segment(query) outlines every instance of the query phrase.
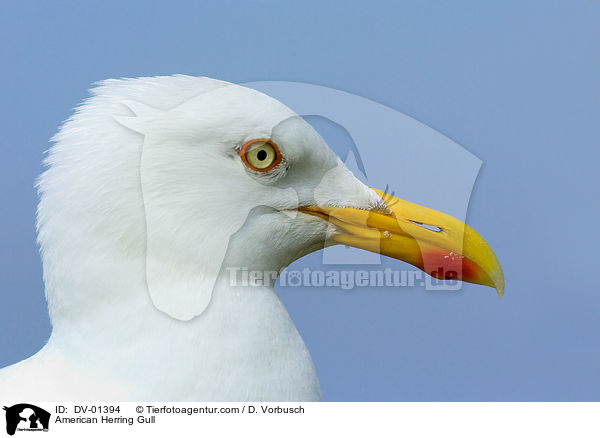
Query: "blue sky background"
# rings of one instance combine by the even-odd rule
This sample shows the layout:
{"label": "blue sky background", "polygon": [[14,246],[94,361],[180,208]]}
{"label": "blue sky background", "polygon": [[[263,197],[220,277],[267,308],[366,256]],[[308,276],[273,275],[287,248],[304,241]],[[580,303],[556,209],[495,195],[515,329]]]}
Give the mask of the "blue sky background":
{"label": "blue sky background", "polygon": [[[600,186],[598,182],[600,89],[600,1],[581,1],[480,1],[367,3],[357,4],[303,1],[285,5],[274,2],[31,2],[3,1],[0,5],[0,206],[0,368],[31,355],[43,345],[50,332],[35,236],[34,216],[37,200],[33,184],[49,139],[74,106],[86,96],[91,83],[105,78],[179,73],[208,76],[235,82],[275,80],[308,82],[340,89],[375,100],[414,117],[461,144],[484,162],[467,213],[469,222],[491,244],[502,263],[507,283],[505,299],[499,301],[485,288],[466,284],[460,293],[430,293],[421,288],[337,290],[281,290],[281,296],[314,357],[325,400],[491,401],[524,400],[600,400],[600,367],[597,215]],[[314,254],[294,264],[299,267],[320,265],[321,255]]]}

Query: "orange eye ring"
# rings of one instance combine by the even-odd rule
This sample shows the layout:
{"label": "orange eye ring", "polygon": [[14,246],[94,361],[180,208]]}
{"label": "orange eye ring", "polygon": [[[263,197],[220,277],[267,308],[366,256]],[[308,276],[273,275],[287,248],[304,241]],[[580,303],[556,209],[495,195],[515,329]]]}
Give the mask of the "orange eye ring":
{"label": "orange eye ring", "polygon": [[244,164],[250,169],[254,171],[264,173],[268,172],[278,165],[281,161],[282,157],[278,147],[274,142],[269,139],[264,138],[260,138],[249,141],[243,145],[240,151],[240,156]]}

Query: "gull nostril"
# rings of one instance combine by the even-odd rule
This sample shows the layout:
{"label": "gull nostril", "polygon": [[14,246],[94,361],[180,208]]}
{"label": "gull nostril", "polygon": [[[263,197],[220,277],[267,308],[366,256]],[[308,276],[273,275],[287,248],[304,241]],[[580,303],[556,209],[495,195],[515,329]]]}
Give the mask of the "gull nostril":
{"label": "gull nostril", "polygon": [[436,232],[441,232],[442,230],[442,228],[432,225],[425,224],[417,221],[411,220],[409,219],[412,223],[428,230]]}

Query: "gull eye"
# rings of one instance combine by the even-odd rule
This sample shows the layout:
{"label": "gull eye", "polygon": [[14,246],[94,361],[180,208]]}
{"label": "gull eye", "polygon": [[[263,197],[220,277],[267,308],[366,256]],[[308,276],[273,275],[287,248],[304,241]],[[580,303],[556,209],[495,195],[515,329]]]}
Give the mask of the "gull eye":
{"label": "gull eye", "polygon": [[266,172],[272,169],[280,163],[281,159],[281,155],[276,144],[267,139],[255,139],[257,140],[252,140],[243,145],[240,152],[240,156],[245,165],[251,169],[258,172]]}

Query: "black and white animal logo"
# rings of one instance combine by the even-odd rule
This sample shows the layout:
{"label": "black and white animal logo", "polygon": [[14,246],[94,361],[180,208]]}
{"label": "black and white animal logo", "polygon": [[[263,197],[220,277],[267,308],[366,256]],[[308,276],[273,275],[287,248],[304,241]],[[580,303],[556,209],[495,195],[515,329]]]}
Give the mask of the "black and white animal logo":
{"label": "black and white animal logo", "polygon": [[14,435],[17,430],[22,431],[37,431],[41,430],[46,431],[48,430],[50,418],[51,414],[43,409],[31,404],[23,404],[25,403],[3,408],[6,412],[6,431],[10,436]]}

